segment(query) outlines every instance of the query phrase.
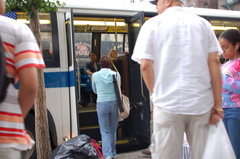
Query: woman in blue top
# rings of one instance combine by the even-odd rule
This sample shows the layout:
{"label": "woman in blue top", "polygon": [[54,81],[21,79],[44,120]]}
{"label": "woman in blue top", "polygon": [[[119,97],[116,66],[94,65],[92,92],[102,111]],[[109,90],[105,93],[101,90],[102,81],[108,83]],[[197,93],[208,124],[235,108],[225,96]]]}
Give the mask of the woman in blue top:
{"label": "woman in blue top", "polygon": [[103,154],[105,159],[114,159],[116,156],[116,132],[118,125],[118,110],[117,101],[114,89],[113,79],[113,75],[115,75],[118,82],[120,81],[120,77],[119,73],[111,70],[112,66],[112,60],[109,56],[105,55],[101,57],[100,62],[101,70],[97,72],[95,72],[92,76],[92,86],[93,92],[97,94],[97,112],[100,129],[102,140],[102,146]]}
{"label": "woman in blue top", "polygon": [[223,79],[222,85],[223,89],[222,92],[223,102],[222,100],[223,105],[222,106],[224,110],[224,116],[223,120],[236,155],[237,159],[240,159],[240,73],[240,32],[237,30],[231,29],[225,31],[220,35],[219,40],[221,46],[223,50],[223,56],[225,59],[229,59],[229,61],[225,63],[222,67],[222,81]]}

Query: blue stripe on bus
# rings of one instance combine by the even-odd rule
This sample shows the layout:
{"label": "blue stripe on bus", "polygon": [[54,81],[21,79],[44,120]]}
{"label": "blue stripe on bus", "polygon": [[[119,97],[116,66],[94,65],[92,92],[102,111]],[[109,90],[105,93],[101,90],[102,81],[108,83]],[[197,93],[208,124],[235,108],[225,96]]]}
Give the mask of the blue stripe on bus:
{"label": "blue stripe on bus", "polygon": [[74,82],[75,84],[74,77],[74,72],[72,71],[70,72],[44,72],[45,87],[47,88],[51,88],[66,87],[70,87],[75,85]]}

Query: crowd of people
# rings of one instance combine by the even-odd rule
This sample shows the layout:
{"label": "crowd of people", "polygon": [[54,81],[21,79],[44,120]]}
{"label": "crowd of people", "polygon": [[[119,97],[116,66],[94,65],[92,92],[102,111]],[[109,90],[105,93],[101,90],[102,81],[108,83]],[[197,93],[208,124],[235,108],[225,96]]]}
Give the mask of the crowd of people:
{"label": "crowd of people", "polygon": [[89,63],[86,63],[86,70],[87,74],[91,76],[92,90],[97,96],[96,103],[96,107],[98,119],[102,141],[102,148],[103,154],[105,159],[116,159],[116,138],[118,123],[118,112],[117,99],[115,94],[113,80],[113,75],[120,84],[121,82],[121,77],[118,71],[119,66],[117,59],[117,53],[115,49],[111,49],[108,55],[103,55],[100,59],[98,64],[95,53],[91,52],[89,56],[91,60]]}
{"label": "crowd of people", "polygon": [[[182,10],[182,2],[179,0],[173,0],[164,8],[160,8],[164,4],[159,5],[159,17],[153,18],[143,25],[138,38],[134,51],[132,59],[140,63],[143,77],[148,88],[154,105],[152,142],[148,149],[142,152],[147,155],[151,155],[153,159],[171,159],[180,158],[182,151],[183,137],[185,132],[191,151],[191,158],[197,159],[201,159],[207,138],[209,124],[215,125],[221,118],[223,120],[237,158],[240,159],[240,136],[238,132],[240,131],[240,119],[238,116],[240,112],[240,93],[239,89],[240,83],[239,73],[240,69],[240,31],[231,29],[223,32],[217,39],[208,21],[195,15],[192,15]],[[121,80],[117,65],[117,55],[116,50],[110,50],[108,56],[105,55],[100,58],[100,70],[93,74],[92,79],[93,92],[98,95],[97,102],[97,111],[102,138],[103,155],[108,159],[116,158],[116,131],[118,123],[117,105],[112,82],[112,74]],[[169,26],[169,22],[165,17],[176,15],[180,16],[175,16],[176,22],[170,27],[160,31],[152,26],[161,24]],[[177,28],[192,37],[177,38],[181,32],[171,32]],[[220,53],[227,61],[221,66],[219,60]],[[157,36],[166,34],[170,36],[163,38]],[[154,30],[156,37],[152,38],[151,34]],[[163,46],[166,42],[172,45]],[[203,32],[193,32],[197,29]],[[196,23],[202,24],[200,28]],[[159,46],[156,50],[154,45]],[[172,55],[171,52],[178,52]],[[190,40],[193,36],[195,40]],[[190,85],[192,89],[187,89]],[[190,20],[194,17],[195,21]],[[175,59],[173,64],[170,62]],[[202,42],[201,39],[207,39]],[[148,48],[151,44],[152,48]],[[166,11],[168,13],[162,14]],[[183,21],[187,23],[182,24]],[[157,38],[158,43],[155,42]]]}
{"label": "crowd of people", "polygon": [[[150,152],[153,159],[175,159],[181,157],[183,137],[185,132],[191,149],[191,158],[196,159],[201,159],[207,139],[208,129],[209,124],[215,125],[223,118],[224,123],[236,155],[237,159],[240,159],[239,150],[240,146],[239,129],[238,125],[240,121],[238,116],[240,104],[239,91],[239,56],[240,35],[238,30],[228,30],[222,33],[217,40],[209,22],[205,19],[187,12],[183,10],[184,0],[152,0],[151,2],[155,4],[159,15],[145,22],[140,31],[132,57],[132,59],[140,64],[143,77],[151,96],[154,105],[153,116],[153,131]],[[222,78],[221,75],[221,66],[219,60],[219,56],[223,51],[223,58],[230,60],[222,66]]]}
{"label": "crowd of people", "polygon": [[[240,88],[240,79],[239,75],[240,67],[240,31],[232,29],[225,31],[217,38],[209,22],[205,19],[196,15],[187,12],[183,9],[185,0],[150,0],[156,7],[158,15],[145,22],[141,29],[131,58],[140,64],[141,72],[146,85],[149,91],[151,99],[154,105],[153,116],[153,131],[151,145],[143,153],[147,155],[151,155],[153,159],[173,159],[180,158],[182,151],[182,145],[184,133],[186,134],[188,142],[191,148],[191,157],[195,159],[201,159],[207,138],[209,124],[216,125],[222,118],[224,123],[237,158],[240,159]],[[101,57],[99,64],[97,61],[97,55],[93,52],[89,52],[90,62],[86,64],[86,72],[91,78],[93,92],[97,95],[96,103],[101,135],[103,143],[103,153],[105,158],[111,159],[116,157],[116,131],[118,123],[117,118],[117,109],[116,98],[113,87],[112,78],[114,74],[120,82],[121,80],[120,74],[118,73],[121,68],[117,59],[117,50],[111,49],[108,54]],[[220,54],[226,59],[225,63],[221,66],[219,59]]]}

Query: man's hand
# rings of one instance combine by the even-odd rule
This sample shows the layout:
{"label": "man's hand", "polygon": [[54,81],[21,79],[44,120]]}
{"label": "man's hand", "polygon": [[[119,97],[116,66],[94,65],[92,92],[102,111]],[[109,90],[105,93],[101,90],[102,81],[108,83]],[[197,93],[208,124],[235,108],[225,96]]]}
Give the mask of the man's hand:
{"label": "man's hand", "polygon": [[218,121],[223,118],[224,112],[222,108],[220,107],[214,106],[211,111],[210,119],[209,120],[209,124],[213,125],[217,124]]}

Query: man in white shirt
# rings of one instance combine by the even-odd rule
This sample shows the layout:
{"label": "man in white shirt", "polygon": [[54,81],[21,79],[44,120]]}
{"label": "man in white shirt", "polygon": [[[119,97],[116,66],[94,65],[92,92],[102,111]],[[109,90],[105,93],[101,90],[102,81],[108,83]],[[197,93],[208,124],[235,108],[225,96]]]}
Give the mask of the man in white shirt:
{"label": "man in white shirt", "polygon": [[220,63],[218,57],[218,53],[223,52],[208,21],[196,15],[186,12],[183,7],[183,0],[156,0],[155,3],[159,15],[156,16],[147,21],[142,27],[135,46],[132,59],[141,64],[141,72],[154,104],[153,119],[152,154],[152,159],[176,159],[180,158],[182,147],[183,135],[185,131],[187,138],[191,148],[191,157],[194,159],[201,159],[207,137],[208,123],[215,124],[223,117],[221,91],[222,90],[221,81]]}

